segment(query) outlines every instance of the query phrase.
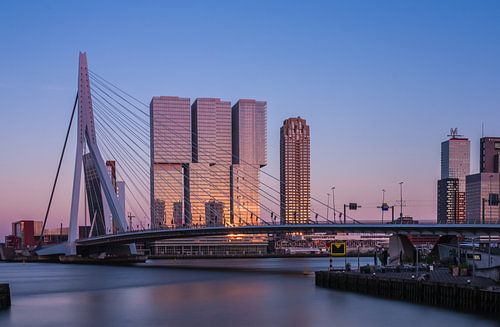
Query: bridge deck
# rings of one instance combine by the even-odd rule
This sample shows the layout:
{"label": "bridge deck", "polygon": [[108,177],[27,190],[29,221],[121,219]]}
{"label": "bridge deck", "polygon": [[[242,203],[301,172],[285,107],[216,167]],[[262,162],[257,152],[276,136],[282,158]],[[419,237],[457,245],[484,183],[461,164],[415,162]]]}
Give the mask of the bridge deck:
{"label": "bridge deck", "polygon": [[84,239],[80,239],[76,241],[78,246],[116,245],[153,240],[193,237],[222,235],[235,234],[268,234],[302,232],[334,232],[367,233],[401,234],[410,235],[454,235],[477,236],[500,235],[500,224],[385,224],[298,224],[296,225],[272,225],[252,226],[230,227],[182,228],[154,230],[135,231],[124,233],[100,236]]}

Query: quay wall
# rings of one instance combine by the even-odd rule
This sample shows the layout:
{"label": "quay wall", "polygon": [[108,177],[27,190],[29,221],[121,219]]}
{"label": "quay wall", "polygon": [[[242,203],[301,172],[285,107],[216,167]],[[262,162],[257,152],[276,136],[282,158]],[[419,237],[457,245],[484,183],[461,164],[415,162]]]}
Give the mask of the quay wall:
{"label": "quay wall", "polygon": [[320,271],[315,273],[315,280],[316,286],[345,291],[355,292],[379,297],[447,308],[460,311],[496,315],[500,314],[500,292],[481,289],[467,285],[463,285],[425,281],[391,278],[355,273],[344,273],[336,272]]}

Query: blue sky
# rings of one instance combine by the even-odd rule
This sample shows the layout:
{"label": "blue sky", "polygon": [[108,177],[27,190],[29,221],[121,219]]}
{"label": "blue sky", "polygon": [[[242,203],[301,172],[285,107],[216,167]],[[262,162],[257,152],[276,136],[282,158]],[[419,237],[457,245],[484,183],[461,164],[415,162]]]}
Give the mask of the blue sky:
{"label": "blue sky", "polygon": [[[439,177],[440,144],[453,126],[472,140],[472,173],[478,170],[478,145],[483,121],[487,135],[500,135],[500,1],[159,1],[17,1],[0,3],[0,197],[0,236],[8,232],[10,221],[23,218],[39,218],[43,216],[76,88],[78,51],[87,50],[90,68],[147,103],[153,95],[175,95],[187,97],[218,97],[233,101],[239,98],[254,98],[268,101],[268,172],[279,177],[279,128],[285,118],[299,115],[307,119],[312,132],[312,192],[325,200],[331,186],[336,185],[337,205],[351,201],[359,201],[366,208],[352,215],[360,218],[377,217],[382,188],[391,202],[399,196],[399,180],[405,181],[405,194],[408,201],[407,213],[419,218],[435,218],[436,181]],[[67,223],[71,168],[74,148],[71,143],[51,219],[52,224]]]}

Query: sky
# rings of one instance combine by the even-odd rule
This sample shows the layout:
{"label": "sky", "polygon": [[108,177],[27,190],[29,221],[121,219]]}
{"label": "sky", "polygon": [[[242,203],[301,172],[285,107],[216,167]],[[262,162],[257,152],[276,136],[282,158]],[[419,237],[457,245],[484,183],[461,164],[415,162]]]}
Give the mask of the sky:
{"label": "sky", "polygon": [[[405,213],[419,219],[436,219],[436,190],[440,172],[440,146],[453,126],[471,140],[471,173],[478,172],[479,146],[483,123],[486,136],[500,136],[500,1],[476,1],[267,1],[2,1],[0,8],[0,238],[10,232],[10,222],[21,219],[43,219],[77,85],[78,51],[86,51],[91,69],[145,102],[158,95],[175,95],[183,97],[217,97],[234,102],[241,97],[268,101],[268,173],[279,177],[279,129],[284,119],[295,116],[305,117],[311,128],[312,194],[325,202],[334,185],[337,208],[347,202],[358,202],[363,207],[350,215],[360,219],[379,218],[380,212],[375,208],[381,201],[383,188],[390,205],[399,197],[399,182],[404,180]],[[49,226],[67,225],[75,145],[73,136],[69,144],[49,221]]]}

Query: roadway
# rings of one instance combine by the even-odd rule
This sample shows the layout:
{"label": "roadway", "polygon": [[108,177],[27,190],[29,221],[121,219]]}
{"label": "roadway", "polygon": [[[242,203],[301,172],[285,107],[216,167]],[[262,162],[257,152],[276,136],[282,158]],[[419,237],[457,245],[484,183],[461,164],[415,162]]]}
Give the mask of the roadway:
{"label": "roadway", "polygon": [[270,225],[229,227],[225,226],[215,227],[193,228],[183,228],[148,230],[141,230],[93,237],[85,239],[77,239],[76,244],[80,247],[110,245],[118,245],[139,242],[148,242],[157,240],[178,238],[212,236],[234,234],[268,234],[305,232],[309,233],[320,232],[374,233],[413,235],[452,235],[477,236],[500,235],[500,224],[299,224],[295,225]]}

